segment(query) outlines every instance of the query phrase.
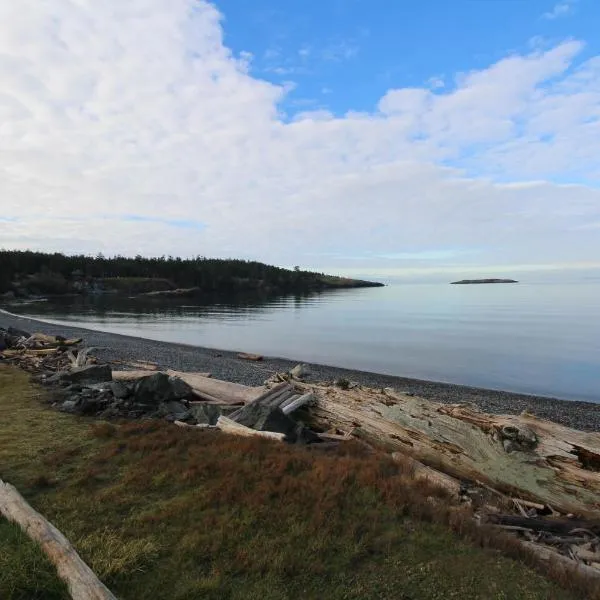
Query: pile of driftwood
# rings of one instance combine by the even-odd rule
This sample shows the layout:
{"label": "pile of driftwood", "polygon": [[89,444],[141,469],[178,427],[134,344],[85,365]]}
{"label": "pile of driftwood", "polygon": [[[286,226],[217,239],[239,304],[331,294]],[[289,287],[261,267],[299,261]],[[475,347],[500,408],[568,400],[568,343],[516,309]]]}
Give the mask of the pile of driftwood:
{"label": "pile of driftwood", "polygon": [[82,339],[70,339],[60,336],[52,336],[41,333],[30,333],[12,328],[4,329],[0,328],[0,358],[32,373],[53,372],[66,369],[73,365],[73,355],[71,351],[81,343]]}

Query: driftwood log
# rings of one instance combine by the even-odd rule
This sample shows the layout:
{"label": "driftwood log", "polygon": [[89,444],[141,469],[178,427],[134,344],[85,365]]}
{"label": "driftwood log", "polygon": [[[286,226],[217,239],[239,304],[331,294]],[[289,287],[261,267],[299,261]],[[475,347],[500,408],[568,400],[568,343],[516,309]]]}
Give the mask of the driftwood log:
{"label": "driftwood log", "polygon": [[39,544],[42,550],[57,569],[59,577],[66,582],[73,600],[116,600],[116,598],[85,563],[62,533],[29,505],[13,486],[0,480],[0,512],[6,519],[19,525],[30,538]]}
{"label": "driftwood log", "polygon": [[378,446],[410,456],[427,466],[463,481],[480,482],[505,495],[547,505],[561,512],[596,517],[600,510],[600,434],[582,432],[528,415],[515,416],[486,414],[466,405],[447,405],[393,392],[361,388],[344,391],[336,387],[303,385],[305,391],[312,391],[317,397],[310,410],[316,424],[327,430],[332,427],[347,430],[355,427],[353,435]]}
{"label": "driftwood log", "polygon": [[260,437],[283,442],[286,438],[285,434],[267,431],[260,431],[252,429],[234,421],[231,419],[220,415],[216,427],[225,433],[246,437]]}
{"label": "driftwood log", "polygon": [[203,374],[168,370],[165,372],[170,376],[178,377],[191,386],[195,393],[201,397],[205,397],[211,401],[217,400],[223,403],[230,404],[246,404],[253,401],[264,392],[264,387],[251,387],[207,377]]}

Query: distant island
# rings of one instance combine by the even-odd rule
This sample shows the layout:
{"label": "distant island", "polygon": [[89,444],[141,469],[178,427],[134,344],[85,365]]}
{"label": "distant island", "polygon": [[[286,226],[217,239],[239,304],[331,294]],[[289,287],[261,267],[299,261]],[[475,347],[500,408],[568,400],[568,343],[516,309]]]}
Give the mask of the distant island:
{"label": "distant island", "polygon": [[505,279],[490,278],[486,279],[468,279],[456,281],[450,283],[454,285],[463,284],[486,284],[509,283],[518,283],[518,281],[511,279]]}
{"label": "distant island", "polygon": [[252,261],[229,259],[159,257],[153,258],[116,256],[108,258],[99,253],[96,257],[81,255],[71,256],[28,251],[0,250],[0,297],[7,299],[40,296],[89,295],[109,293],[150,298],[155,297],[193,297],[217,293],[259,292],[266,294],[280,294],[303,293],[322,290],[369,287],[383,287],[382,283],[340,277],[302,270],[298,267],[286,269]]}

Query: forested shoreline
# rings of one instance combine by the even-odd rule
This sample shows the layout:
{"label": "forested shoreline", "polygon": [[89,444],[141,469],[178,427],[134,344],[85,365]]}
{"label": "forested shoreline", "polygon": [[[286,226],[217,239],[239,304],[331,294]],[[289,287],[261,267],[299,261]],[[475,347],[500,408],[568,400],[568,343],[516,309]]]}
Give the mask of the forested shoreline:
{"label": "forested shoreline", "polygon": [[184,292],[191,295],[203,293],[249,291],[255,290],[273,293],[292,293],[326,289],[382,286],[378,283],[338,277],[302,270],[297,267],[292,270],[273,266],[258,262],[238,259],[159,257],[146,258],[141,256],[131,257],[120,256],[106,257],[101,254],[97,256],[54,254],[30,251],[0,250],[0,294],[18,297],[25,297],[33,295],[56,295],[93,293],[164,294]]}

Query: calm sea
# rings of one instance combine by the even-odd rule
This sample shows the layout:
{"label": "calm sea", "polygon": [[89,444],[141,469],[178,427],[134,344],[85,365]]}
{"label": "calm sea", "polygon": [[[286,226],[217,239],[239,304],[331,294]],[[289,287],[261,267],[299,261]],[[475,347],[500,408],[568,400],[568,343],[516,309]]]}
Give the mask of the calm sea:
{"label": "calm sea", "polygon": [[143,302],[106,296],[84,301],[74,299],[12,306],[12,311],[68,324],[141,337],[223,349],[244,351],[395,375],[560,397],[600,402],[600,283],[565,284],[520,284],[498,285],[399,284],[381,288],[329,292],[306,296],[264,299],[243,297],[223,299],[215,298],[203,303],[181,302]]}

